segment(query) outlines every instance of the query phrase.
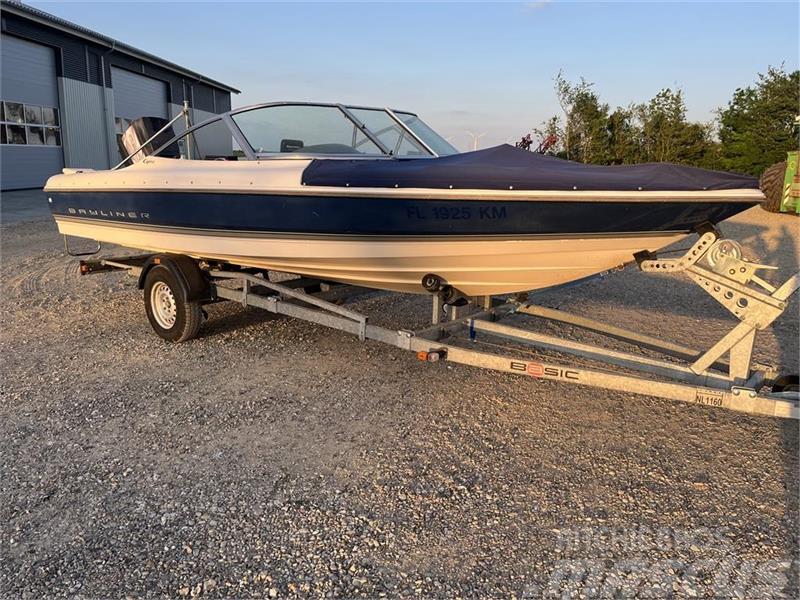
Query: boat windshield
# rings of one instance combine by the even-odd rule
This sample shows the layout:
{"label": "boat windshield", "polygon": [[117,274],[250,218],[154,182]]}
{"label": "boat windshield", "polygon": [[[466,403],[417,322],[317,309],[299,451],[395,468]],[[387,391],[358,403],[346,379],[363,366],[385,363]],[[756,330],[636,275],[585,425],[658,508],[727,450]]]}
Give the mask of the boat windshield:
{"label": "boat windshield", "polygon": [[400,111],[395,112],[396,116],[437,154],[440,156],[445,156],[459,153],[459,151],[424,122],[416,115]]}
{"label": "boat windshield", "polygon": [[290,155],[294,157],[311,156],[389,157],[426,158],[455,154],[459,152],[413,113],[388,109],[326,104],[280,102],[239,108],[199,124],[178,135],[155,152],[156,156],[176,141],[182,158],[201,160],[215,159],[236,160],[250,160]]}
{"label": "boat windshield", "polygon": [[232,119],[257,155],[278,153],[317,154],[383,155],[403,157],[428,157],[454,154],[458,151],[415,115],[407,112],[396,112],[386,109],[338,105],[294,104],[261,105],[231,112]]}
{"label": "boat windshield", "polygon": [[340,109],[334,106],[294,105],[277,105],[238,112],[231,115],[234,122],[256,154],[273,153],[330,154],[356,154],[379,155],[384,153],[380,147]]}
{"label": "boat windshield", "polygon": [[394,119],[384,110],[375,109],[350,108],[350,112],[362,122],[383,144],[393,156],[428,156],[430,153],[426,148],[410,135],[408,131],[398,121]]}

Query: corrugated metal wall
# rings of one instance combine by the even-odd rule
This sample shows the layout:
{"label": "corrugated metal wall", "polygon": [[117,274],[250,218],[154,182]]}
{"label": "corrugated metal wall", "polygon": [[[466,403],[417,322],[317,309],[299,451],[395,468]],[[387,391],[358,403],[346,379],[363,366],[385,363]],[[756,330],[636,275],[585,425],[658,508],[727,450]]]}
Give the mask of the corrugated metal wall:
{"label": "corrugated metal wall", "polygon": [[167,107],[168,100],[167,87],[165,82],[113,67],[111,71],[114,96],[114,116],[129,119],[135,119],[143,116],[168,118]]}
{"label": "corrugated metal wall", "polygon": [[194,107],[198,109],[213,113],[215,112],[215,106],[213,89],[207,86],[200,84],[195,84],[193,87],[192,99]]}
{"label": "corrugated metal wall", "polygon": [[[114,112],[128,119],[146,115],[167,117],[167,102],[176,104],[195,96],[195,123],[213,111],[222,112],[230,109],[230,91],[190,79],[180,72],[127,54],[121,48],[110,52],[108,47],[5,10],[1,21],[3,54],[8,50],[18,56],[16,61],[2,61],[2,93],[10,100],[60,108],[62,147],[25,147],[9,145],[0,146],[0,160],[3,164],[0,180],[3,189],[40,186],[49,175],[59,171],[65,162],[70,167],[106,168],[116,163],[118,152],[115,131]],[[142,86],[137,85],[133,94],[117,81],[127,75],[137,78],[147,91],[142,95]],[[41,76],[35,65],[41,64],[43,55],[48,55],[47,76]]]}
{"label": "corrugated metal wall", "polygon": [[[71,167],[82,167],[98,169],[110,168],[108,153],[108,137],[114,133],[113,120],[109,115],[104,115],[105,91],[103,87],[70,79],[59,78],[63,97],[62,140],[64,147],[65,163]],[[106,123],[106,116],[108,116],[110,122]]]}
{"label": "corrugated metal wall", "polygon": [[[196,148],[202,149],[202,152],[218,156],[228,156],[233,152],[234,146],[233,139],[227,127],[213,125],[204,130],[201,128],[196,135]],[[217,115],[214,113],[195,109],[191,111],[192,126],[198,124]],[[170,104],[170,118],[174,117],[181,113],[183,107],[175,104]],[[179,119],[173,126],[173,129],[177,135],[185,130],[183,119]]]}
{"label": "corrugated metal wall", "polygon": [[[169,102],[179,103],[192,96],[188,92],[184,98],[184,87],[191,87],[192,82],[201,97],[197,104],[200,109],[225,112],[225,105],[230,103],[230,92],[202,82],[196,82],[194,77],[188,77],[172,70],[129,55],[122,50],[108,53],[109,47],[84,40],[65,32],[60,31],[4,10],[1,31],[59,49],[60,59],[57,65],[57,76],[93,83],[100,85],[103,77],[99,59],[102,54],[105,58],[105,86],[111,87],[111,67],[115,66],[136,73],[140,73],[165,82],[169,89]],[[213,88],[215,97],[209,101],[209,94],[205,91]]]}
{"label": "corrugated metal wall", "polygon": [[222,113],[227,112],[231,110],[231,97],[230,93],[227,93],[220,90],[214,90],[215,106],[215,111],[218,113]]}
{"label": "corrugated metal wall", "polygon": [[[216,113],[206,111],[195,108],[190,110],[191,125],[197,125],[210,118],[216,116]],[[169,106],[170,119],[173,118],[183,111],[183,107],[180,105],[171,103]],[[176,134],[184,130],[184,120],[180,119],[172,126]]]}
{"label": "corrugated metal wall", "polygon": [[[198,149],[203,155],[228,156],[233,152],[233,141],[229,130],[226,125],[218,124],[213,124],[199,130],[195,135],[195,142]],[[216,115],[208,111],[195,110],[195,123],[198,124]]]}
{"label": "corrugated metal wall", "polygon": [[[172,103],[168,106],[170,115],[169,116],[170,120],[175,117],[182,112],[183,108],[182,106]],[[177,134],[185,130],[184,121],[183,117],[175,122],[172,127],[176,135]]]}

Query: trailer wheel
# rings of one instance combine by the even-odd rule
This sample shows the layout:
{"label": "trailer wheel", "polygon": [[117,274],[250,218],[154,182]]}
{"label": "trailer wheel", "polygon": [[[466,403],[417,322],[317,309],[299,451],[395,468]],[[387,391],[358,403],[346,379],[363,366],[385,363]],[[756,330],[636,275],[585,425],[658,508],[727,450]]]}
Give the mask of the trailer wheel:
{"label": "trailer wheel", "polygon": [[759,186],[762,192],[765,196],[765,199],[760,206],[766,211],[775,213],[780,212],[783,194],[784,179],[787,166],[787,162],[783,161],[775,164],[767,168],[762,175],[759,182]]}
{"label": "trailer wheel", "polygon": [[196,301],[186,301],[181,287],[169,269],[162,265],[158,265],[150,269],[146,276],[144,284],[144,300],[147,317],[154,331],[162,338],[168,341],[177,343],[186,341],[196,337],[202,322],[202,309],[200,303]]}

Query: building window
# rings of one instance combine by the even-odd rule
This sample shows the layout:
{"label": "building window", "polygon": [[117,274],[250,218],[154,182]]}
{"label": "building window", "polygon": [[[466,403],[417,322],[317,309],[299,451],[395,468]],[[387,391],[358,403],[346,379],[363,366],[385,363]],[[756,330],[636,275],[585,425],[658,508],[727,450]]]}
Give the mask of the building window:
{"label": "building window", "polygon": [[45,144],[51,146],[60,146],[61,144],[60,129],[53,127],[47,127],[44,129],[45,135]]}
{"label": "building window", "polygon": [[50,107],[43,107],[43,124],[50,126],[59,126],[58,115],[58,109]]}
{"label": "building window", "polygon": [[36,145],[61,146],[61,141],[59,112],[58,108],[12,102],[1,102],[0,107],[0,143],[14,145]]}
{"label": "building window", "polygon": [[24,104],[13,102],[3,102],[5,111],[4,120],[15,123],[24,123]]}
{"label": "building window", "polygon": [[29,145],[44,145],[44,129],[41,127],[27,127],[27,141]]}
{"label": "building window", "polygon": [[23,145],[27,143],[25,128],[24,126],[16,125],[6,125],[7,135],[7,144]]}
{"label": "building window", "polygon": [[25,113],[25,122],[30,125],[42,125],[42,107],[33,105],[25,105],[24,111]]}

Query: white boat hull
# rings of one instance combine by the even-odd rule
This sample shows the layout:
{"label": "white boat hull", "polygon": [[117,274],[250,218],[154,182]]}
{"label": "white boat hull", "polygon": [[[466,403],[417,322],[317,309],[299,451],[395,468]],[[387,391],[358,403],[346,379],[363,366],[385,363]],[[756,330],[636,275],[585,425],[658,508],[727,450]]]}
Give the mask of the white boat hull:
{"label": "white boat hull", "polygon": [[500,237],[461,238],[360,236],[356,237],[324,236],[300,236],[251,233],[230,233],[130,226],[56,217],[60,233],[148,251],[176,253],[240,265],[290,273],[373,288],[412,293],[426,293],[421,284],[423,275],[434,273],[468,296],[493,295],[533,290],[562,284],[618,267],[633,260],[633,254],[643,250],[656,251],[686,236],[685,232],[666,232],[558,237],[546,235],[531,236],[523,239],[504,239]]}

